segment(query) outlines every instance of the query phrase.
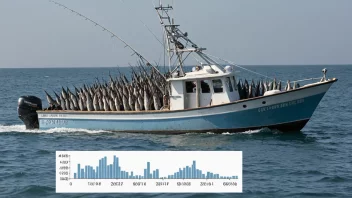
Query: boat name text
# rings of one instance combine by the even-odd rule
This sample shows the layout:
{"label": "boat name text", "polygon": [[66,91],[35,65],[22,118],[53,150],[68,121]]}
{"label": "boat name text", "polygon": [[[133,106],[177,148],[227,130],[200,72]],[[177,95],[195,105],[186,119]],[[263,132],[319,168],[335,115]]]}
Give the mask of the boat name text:
{"label": "boat name text", "polygon": [[263,107],[258,109],[258,112],[263,112],[267,111],[272,110],[283,108],[290,106],[296,105],[299,104],[304,103],[304,99],[300,99],[292,101],[279,104]]}

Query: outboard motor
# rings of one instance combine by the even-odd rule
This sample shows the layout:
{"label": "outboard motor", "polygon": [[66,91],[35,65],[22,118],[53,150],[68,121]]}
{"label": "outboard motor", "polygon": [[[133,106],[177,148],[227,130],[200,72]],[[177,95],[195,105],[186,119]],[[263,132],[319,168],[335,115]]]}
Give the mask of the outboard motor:
{"label": "outboard motor", "polygon": [[38,115],[36,111],[38,110],[42,110],[42,102],[40,98],[33,96],[21,96],[18,101],[18,114],[19,118],[23,121],[26,127],[26,129],[38,129],[39,127]]}

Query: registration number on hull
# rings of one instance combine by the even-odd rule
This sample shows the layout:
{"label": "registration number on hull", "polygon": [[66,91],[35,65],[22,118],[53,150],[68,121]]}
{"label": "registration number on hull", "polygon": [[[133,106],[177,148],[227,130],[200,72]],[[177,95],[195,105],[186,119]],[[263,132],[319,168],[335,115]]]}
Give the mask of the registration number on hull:
{"label": "registration number on hull", "polygon": [[40,120],[40,125],[57,125],[64,126],[68,124],[68,120],[64,120],[52,119],[43,119],[45,120]]}

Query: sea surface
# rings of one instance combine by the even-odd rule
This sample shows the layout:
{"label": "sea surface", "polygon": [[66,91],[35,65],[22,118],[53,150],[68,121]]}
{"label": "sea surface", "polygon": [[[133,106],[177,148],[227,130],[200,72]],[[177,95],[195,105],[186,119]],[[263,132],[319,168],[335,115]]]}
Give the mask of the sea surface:
{"label": "sea surface", "polygon": [[[284,134],[278,131],[262,130],[250,131],[234,134],[227,133],[221,134],[208,133],[204,134],[162,135],[119,133],[113,133],[106,131],[94,131],[79,129],[58,129],[33,131],[27,130],[17,116],[16,108],[18,98],[23,95],[35,95],[45,100],[44,91],[60,90],[61,86],[67,87],[80,86],[84,83],[88,84],[93,82],[96,77],[101,81],[108,80],[108,74],[117,75],[119,71],[115,68],[13,69],[0,69],[0,196],[9,197],[184,197],[352,197],[352,66],[321,66],[248,66],[247,68],[284,81],[310,78],[323,76],[321,70],[325,67],[329,70],[327,74],[329,78],[335,77],[339,79],[328,91],[317,108],[312,118],[302,131],[291,134]],[[243,151],[243,194],[55,194],[55,150],[226,150]],[[238,79],[259,79],[261,78],[239,69]],[[128,73],[130,68],[120,68],[121,72]]]}

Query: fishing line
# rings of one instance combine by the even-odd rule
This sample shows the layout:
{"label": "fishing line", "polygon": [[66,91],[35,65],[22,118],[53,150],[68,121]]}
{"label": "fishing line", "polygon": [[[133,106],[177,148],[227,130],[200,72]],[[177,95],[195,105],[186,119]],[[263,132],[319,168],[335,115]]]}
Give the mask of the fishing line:
{"label": "fishing line", "polygon": [[49,2],[56,4],[56,5],[64,8],[81,17],[99,27],[103,29],[102,30],[107,32],[111,34],[111,38],[115,38],[114,37],[121,41],[121,42],[125,44],[125,47],[128,47],[131,51],[132,49],[133,53],[131,56],[133,55],[137,55],[144,63],[145,60],[147,66],[151,66],[155,69],[156,69],[158,73],[166,79],[160,72],[159,70],[158,70],[141,54],[121,38],[111,31],[100,24],[87,17],[76,11],[72,9],[71,9],[64,5],[60,3],[56,2],[52,0],[49,0]]}

